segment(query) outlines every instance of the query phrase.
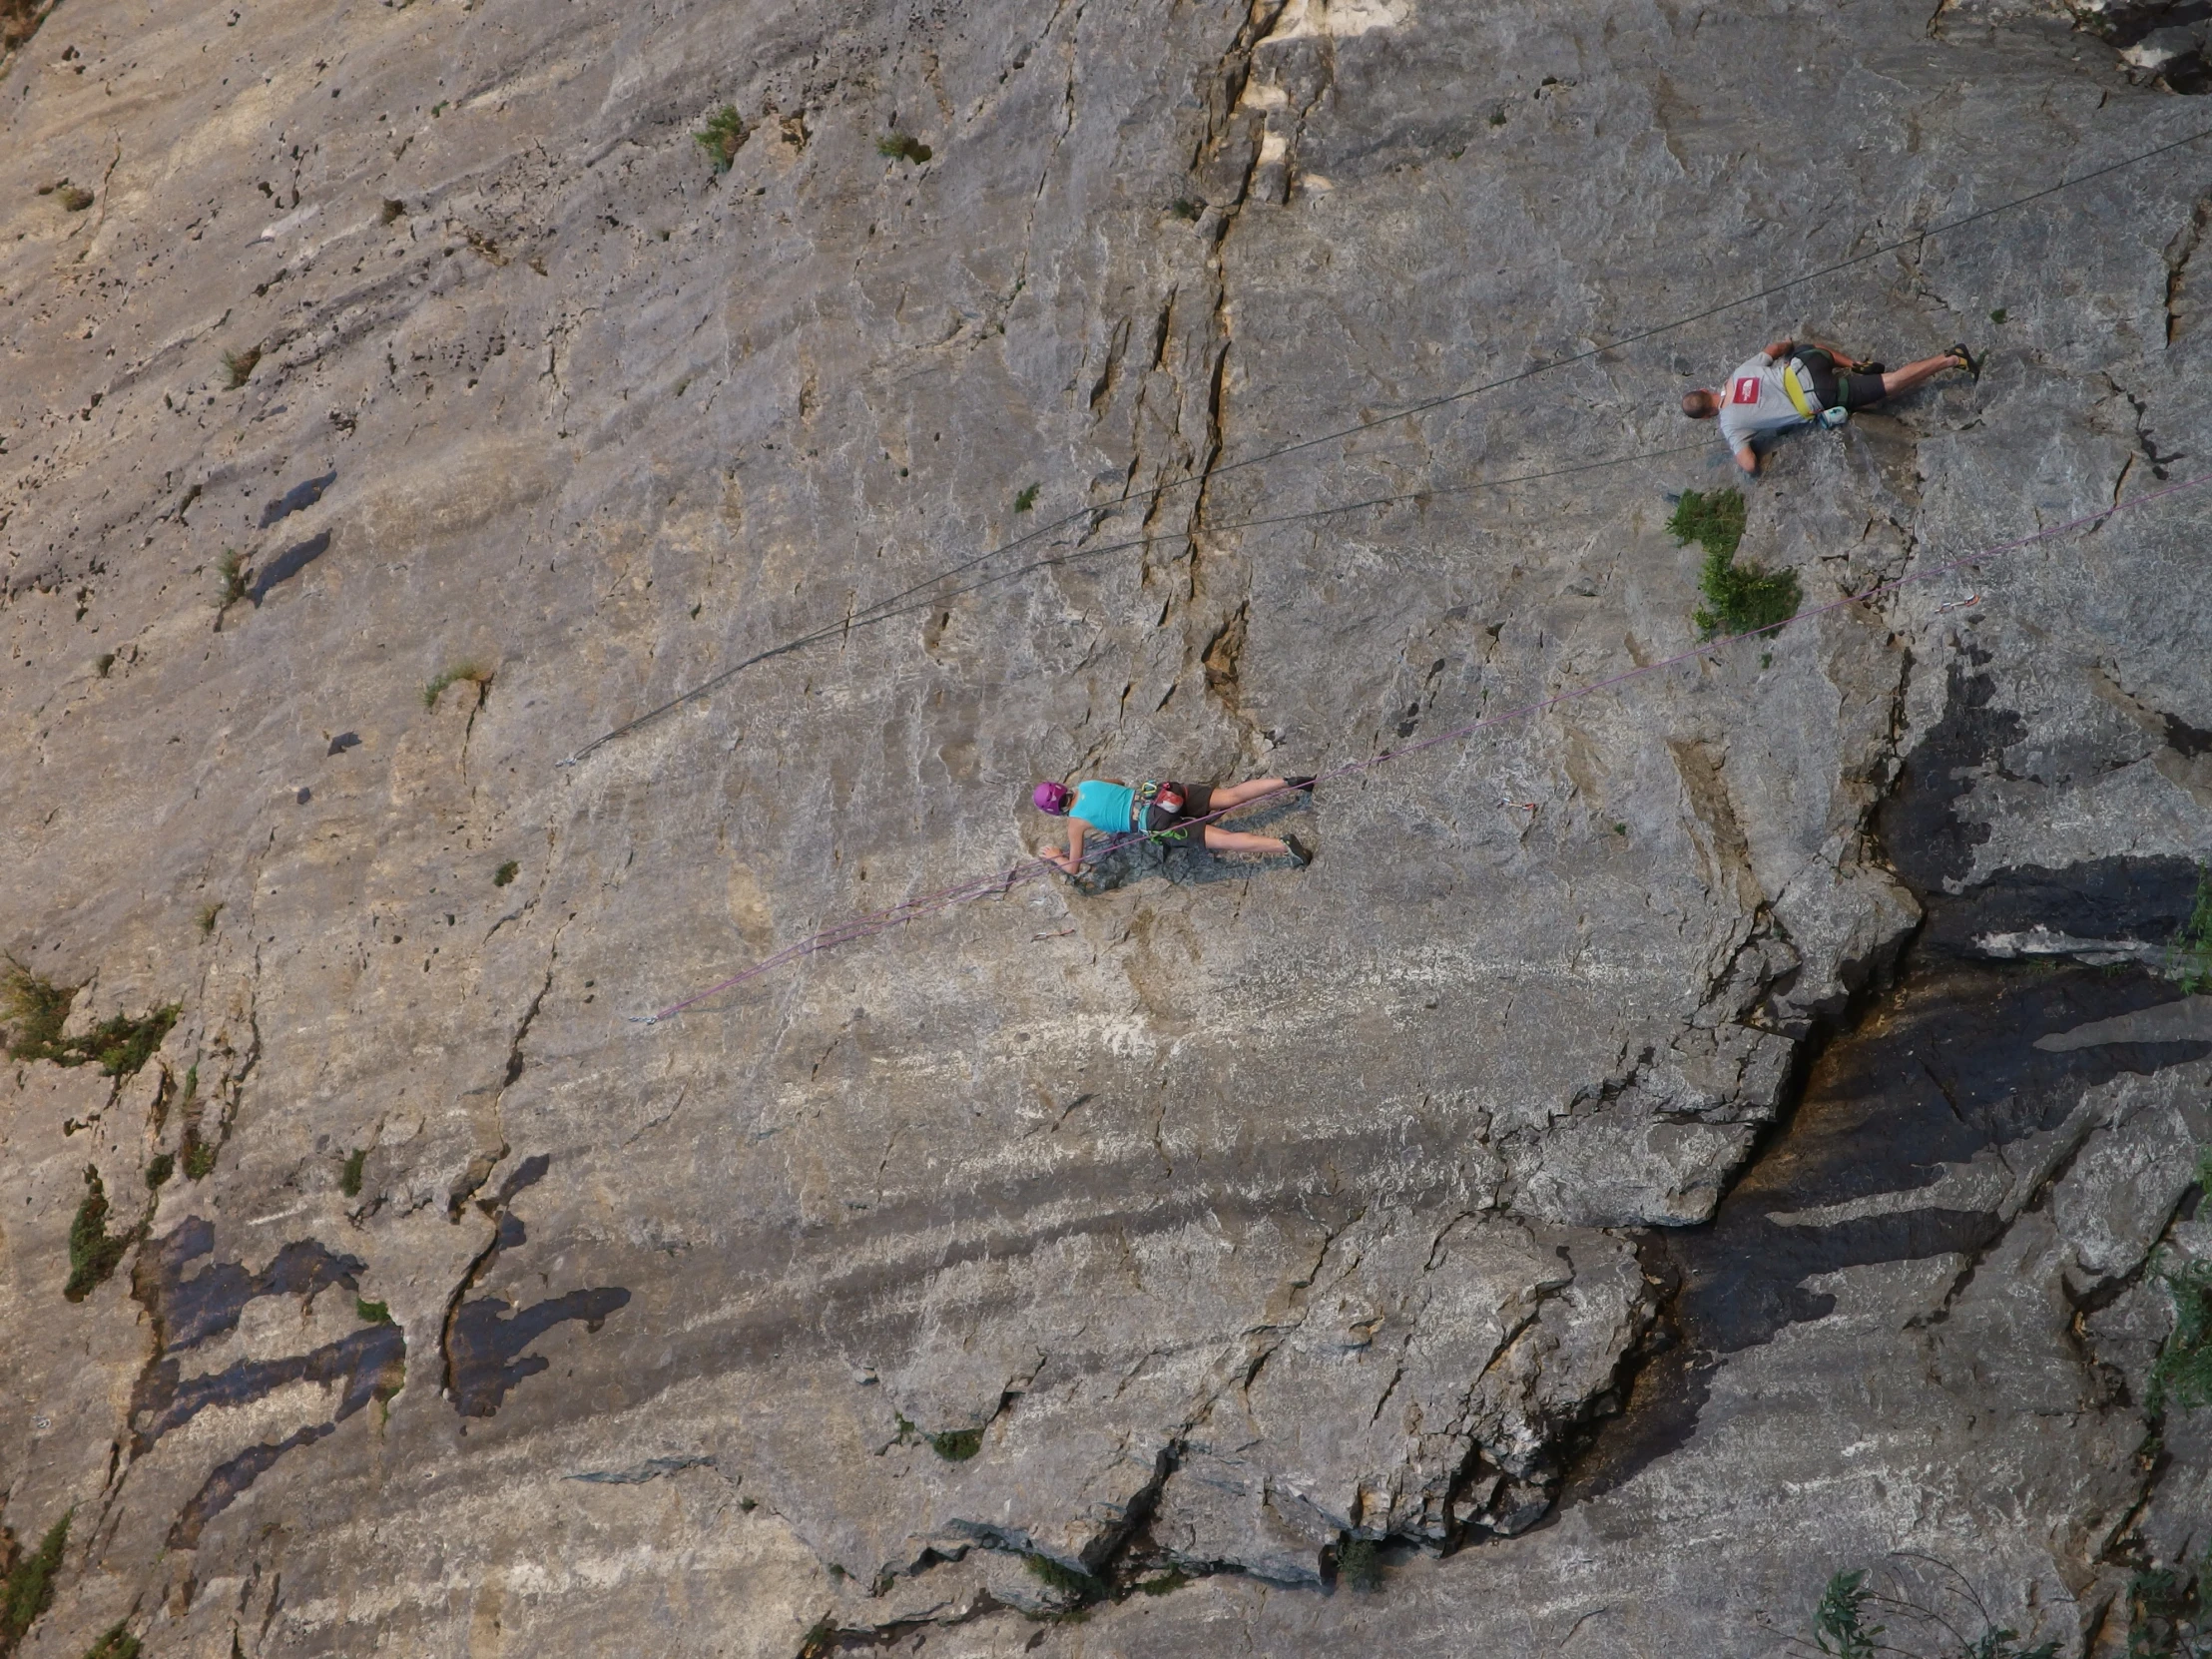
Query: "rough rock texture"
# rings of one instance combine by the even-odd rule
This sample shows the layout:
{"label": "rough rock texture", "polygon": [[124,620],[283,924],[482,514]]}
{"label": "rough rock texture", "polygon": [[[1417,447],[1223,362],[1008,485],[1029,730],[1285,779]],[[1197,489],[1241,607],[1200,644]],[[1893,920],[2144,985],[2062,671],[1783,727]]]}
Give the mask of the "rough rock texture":
{"label": "rough rock texture", "polygon": [[[135,1075],[18,1060],[0,1083],[0,1521],[26,1541],[74,1516],[57,1598],[22,1651],[75,1655],[119,1618],[165,1654],[792,1653],[871,1631],[930,1652],[1332,1650],[1382,1629],[1404,1652],[1774,1652],[1834,1570],[1912,1547],[1970,1564],[1991,1607],[2110,1652],[2126,1564],[2190,1559],[2212,1518],[2186,1411],[2149,1454],[2144,1382],[2172,1315],[2148,1259],[2205,1249],[2192,1195],[2212,1022],[2159,971],[2212,839],[2205,499],[2192,494],[1379,769],[1253,819],[1313,840],[1309,871],[1142,852],[815,956],[651,1028],[628,1022],[831,921],[1006,866],[1039,841],[1032,778],[1313,772],[1692,648],[1696,558],[1664,534],[1668,492],[1734,476],[1674,400],[1782,331],[1842,338],[1896,362],[1968,336],[1989,365],[1772,455],[1744,546],[1823,600],[2181,481],[2207,427],[2201,146],[1416,417],[1253,458],[1689,313],[2179,137],[2204,119],[2188,88],[2035,7],[1476,7],[1421,0],[576,9],[527,0],[138,12],[67,0],[0,79],[0,945],[73,998],[68,1030],[174,1003],[182,1016]],[[126,1264],[79,1302],[62,1295],[90,1165]],[[1862,1016],[1772,1148],[1728,1194],[1823,1040]],[[1347,1550],[1383,1543],[1383,1599],[1342,1585]],[[1034,1622],[1172,1568],[1200,1583]],[[727,172],[694,136],[725,105],[741,118]]]}

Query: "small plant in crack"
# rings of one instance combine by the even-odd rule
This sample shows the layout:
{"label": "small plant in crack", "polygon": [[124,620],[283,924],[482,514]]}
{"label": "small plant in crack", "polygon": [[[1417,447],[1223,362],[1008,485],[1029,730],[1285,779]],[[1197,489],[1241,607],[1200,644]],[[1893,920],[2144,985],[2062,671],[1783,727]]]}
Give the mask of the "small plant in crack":
{"label": "small plant in crack", "polygon": [[1024,1556],[1024,1565],[1029,1574],[1054,1592],[1082,1601],[1096,1600],[1107,1594],[1107,1586],[1091,1574],[1039,1553],[1031,1553]]}
{"label": "small plant in crack", "polygon": [[2185,992],[2198,995],[2212,989],[2212,866],[2201,866],[2192,911],[2169,943],[2169,970]]}
{"label": "small plant in crack", "polygon": [[247,383],[263,355],[263,348],[258,344],[241,351],[227,351],[223,353],[222,362],[226,377],[226,389],[239,389]]}
{"label": "small plant in crack", "polygon": [[355,1311],[357,1316],[363,1323],[373,1325],[395,1325],[386,1302],[372,1301],[356,1297]]}
{"label": "small plant in crack", "polygon": [[892,133],[878,139],[876,148],[879,155],[889,159],[902,160],[916,166],[929,162],[933,155],[932,149],[909,135]]}
{"label": "small plant in crack", "polygon": [[694,139],[709,155],[713,173],[717,176],[728,173],[734,164],[736,155],[748,136],[749,131],[738,110],[733,106],[725,105],[709,117],[703,130],[693,134]]}
{"label": "small plant in crack", "polygon": [[380,223],[385,226],[389,226],[404,216],[406,211],[403,202],[393,199],[384,199],[381,204],[380,215]]}
{"label": "small plant in crack", "polygon": [[214,1171],[218,1159],[215,1145],[202,1139],[196,1130],[188,1131],[183,1150],[183,1169],[187,1178],[196,1182],[204,1179]]}
{"label": "small plant in crack", "polygon": [[2212,1403],[2212,1260],[2197,1260],[2173,1267],[2160,1259],[2151,1270],[2173,1300],[2176,1320],[2153,1366],[2145,1404],[2154,1412],[2161,1412],[2169,1402],[2191,1409]]}
{"label": "small plant in crack", "polygon": [[341,1193],[348,1198],[358,1197],[362,1189],[363,1169],[368,1152],[367,1148],[355,1148],[343,1160],[339,1182]]}
{"label": "small plant in crack", "polygon": [[1358,1592],[1373,1593],[1382,1587],[1383,1576],[1380,1547],[1376,1540],[1355,1538],[1347,1541],[1339,1547],[1337,1559],[1339,1581]]}
{"label": "small plant in crack", "polygon": [[86,1190],[71,1227],[69,1238],[70,1272],[63,1291],[67,1301],[81,1303],[96,1287],[110,1278],[135,1239],[135,1232],[112,1236],[105,1231],[110,1207],[96,1166],[88,1164],[85,1171]]}
{"label": "small plant in crack", "polygon": [[[1902,1551],[1893,1556],[1887,1586],[1876,1589],[1864,1568],[1837,1572],[1827,1582],[1814,1611],[1812,1649],[1833,1659],[1876,1659],[1879,1654],[1908,1659],[2056,1659],[2056,1640],[2025,1647],[2017,1631],[1999,1625],[1970,1581],[1945,1561],[1916,1552]],[[1870,1622],[1879,1615],[1889,1623]]]}
{"label": "small plant in crack", "polygon": [[202,906],[197,915],[197,925],[203,936],[212,935],[219,915],[225,906],[220,900]]}
{"label": "small plant in crack", "polygon": [[244,556],[237,548],[227,548],[218,565],[218,571],[222,584],[219,595],[219,613],[248,598],[248,575]]}
{"label": "small plant in crack", "polygon": [[117,659],[116,653],[103,653],[96,661],[95,665],[97,676],[103,679],[108,678]]}
{"label": "small plant in crack", "polygon": [[1195,222],[1202,217],[1203,207],[1189,198],[1179,198],[1171,203],[1168,211],[1174,218],[1188,222]]}
{"label": "small plant in crack", "polygon": [[503,887],[513,882],[519,872],[519,864],[517,860],[510,859],[499,865],[493,877],[493,884],[498,887]]}
{"label": "small plant in crack", "polygon": [[2208,1550],[2195,1569],[2147,1568],[2132,1574],[2127,1587],[2128,1631],[2127,1659],[2203,1659],[2212,1652],[2212,1607],[2205,1603],[2206,1578],[2212,1577],[2212,1550]]}
{"label": "small plant in crack", "polygon": [[1032,482],[1017,493],[1014,500],[1014,510],[1017,514],[1029,512],[1033,509],[1040,485]]}
{"label": "small plant in crack", "polygon": [[1856,1569],[1834,1574],[1825,1587],[1814,1616],[1815,1642],[1820,1652],[1842,1659],[1873,1659],[1885,1627],[1866,1623],[1865,1604],[1872,1592],[1866,1586],[1867,1570]]}
{"label": "small plant in crack", "polygon": [[80,1036],[66,1037],[62,1029],[79,986],[64,988],[10,959],[7,973],[0,977],[0,1016],[11,1021],[0,1041],[12,1059],[43,1060],[70,1067],[97,1062],[104,1074],[113,1077],[135,1075],[160,1047],[182,1010],[175,1004],[161,1006],[141,1016],[114,1015]]}
{"label": "small plant in crack", "polygon": [[1168,1595],[1193,1581],[1190,1576],[1177,1569],[1172,1569],[1162,1576],[1138,1582],[1134,1587],[1138,1592],[1150,1597],[1156,1597]]}
{"label": "small plant in crack", "polygon": [[158,1191],[175,1173],[175,1159],[172,1154],[165,1152],[157,1155],[148,1165],[145,1174],[145,1180],[150,1191]]}
{"label": "small plant in crack", "polygon": [[93,191],[74,185],[65,185],[57,191],[58,198],[65,210],[72,213],[85,211],[93,205],[95,198]]}
{"label": "small plant in crack", "polygon": [[59,986],[10,958],[7,972],[0,980],[0,1017],[10,1022],[0,1033],[0,1044],[13,1059],[58,1058],[63,1044],[62,1029],[77,988]]}
{"label": "small plant in crack", "polygon": [[33,1624],[51,1605],[54,1594],[54,1579],[60,1568],[72,1517],[67,1513],[46,1532],[35,1552],[23,1553],[16,1551],[10,1536],[0,1533],[0,1569],[4,1569],[4,1577],[0,1577],[0,1654],[12,1653]]}
{"label": "small plant in crack", "polygon": [[130,1634],[126,1622],[119,1621],[108,1629],[86,1653],[83,1659],[140,1659],[142,1645],[138,1638]]}
{"label": "small plant in crack", "polygon": [[458,682],[476,686],[480,708],[494,679],[493,670],[474,663],[462,663],[443,670],[424,686],[423,702],[426,709],[435,710],[444,691]]}
{"label": "small plant in crack", "polygon": [[926,1438],[931,1449],[939,1457],[952,1462],[961,1462],[971,1459],[979,1453],[982,1443],[982,1429],[968,1428],[928,1434]]}

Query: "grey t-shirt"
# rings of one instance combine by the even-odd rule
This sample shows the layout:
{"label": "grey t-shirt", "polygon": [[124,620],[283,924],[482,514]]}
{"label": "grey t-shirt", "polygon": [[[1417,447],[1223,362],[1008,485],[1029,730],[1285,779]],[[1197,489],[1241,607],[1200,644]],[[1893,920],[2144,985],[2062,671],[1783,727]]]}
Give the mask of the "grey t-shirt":
{"label": "grey t-shirt", "polygon": [[1784,359],[1771,358],[1762,352],[1747,360],[1735,370],[1721,391],[1722,405],[1718,423],[1732,451],[1756,435],[1810,423],[1797,411],[1784,386]]}

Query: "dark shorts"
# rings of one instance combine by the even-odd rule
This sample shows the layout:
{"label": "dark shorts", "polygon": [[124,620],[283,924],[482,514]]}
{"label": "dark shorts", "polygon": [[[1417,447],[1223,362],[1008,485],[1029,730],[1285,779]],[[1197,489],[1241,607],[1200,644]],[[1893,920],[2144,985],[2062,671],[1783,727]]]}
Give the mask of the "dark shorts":
{"label": "dark shorts", "polygon": [[1816,396],[1823,407],[1842,406],[1852,411],[1878,404],[1885,396],[1883,377],[1877,374],[1837,371],[1831,354],[1818,348],[1805,350],[1796,354],[1811,375]]}
{"label": "dark shorts", "polygon": [[1183,809],[1165,828],[1148,827],[1156,842],[1164,848],[1183,846],[1203,846],[1205,825],[1196,821],[1206,820],[1211,812],[1214,787],[1201,785],[1183,785],[1185,801]]}

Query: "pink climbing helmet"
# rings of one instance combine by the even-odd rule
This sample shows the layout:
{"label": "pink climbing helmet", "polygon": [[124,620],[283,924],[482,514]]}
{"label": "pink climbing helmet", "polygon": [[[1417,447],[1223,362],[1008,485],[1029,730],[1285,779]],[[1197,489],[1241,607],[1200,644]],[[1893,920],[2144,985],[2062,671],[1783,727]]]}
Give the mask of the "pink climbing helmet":
{"label": "pink climbing helmet", "polygon": [[1033,804],[1041,811],[1052,816],[1064,816],[1072,794],[1064,785],[1053,782],[1043,782],[1036,785],[1032,795]]}

